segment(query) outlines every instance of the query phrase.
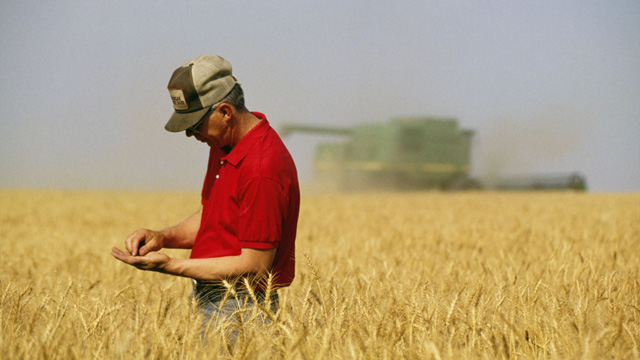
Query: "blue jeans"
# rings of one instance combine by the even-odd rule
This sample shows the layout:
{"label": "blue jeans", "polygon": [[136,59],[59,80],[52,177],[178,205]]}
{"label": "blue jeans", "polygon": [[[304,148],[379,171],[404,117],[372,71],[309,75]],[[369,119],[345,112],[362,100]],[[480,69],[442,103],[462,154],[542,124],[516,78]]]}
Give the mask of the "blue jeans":
{"label": "blue jeans", "polygon": [[[211,322],[220,321],[227,321],[228,326],[226,333],[227,340],[232,344],[236,342],[239,333],[237,327],[239,321],[238,316],[242,316],[243,321],[249,318],[237,310],[252,309],[256,305],[248,290],[241,286],[235,287],[232,292],[220,284],[207,284],[198,282],[193,280],[193,291],[191,295],[196,301],[202,318],[202,334],[204,338]],[[279,298],[276,291],[272,290],[269,298],[267,301],[265,292],[259,291],[253,291],[254,295],[259,304],[267,310],[274,318],[279,308]],[[261,322],[266,323],[271,322],[271,318],[261,310],[256,310],[260,313]]]}

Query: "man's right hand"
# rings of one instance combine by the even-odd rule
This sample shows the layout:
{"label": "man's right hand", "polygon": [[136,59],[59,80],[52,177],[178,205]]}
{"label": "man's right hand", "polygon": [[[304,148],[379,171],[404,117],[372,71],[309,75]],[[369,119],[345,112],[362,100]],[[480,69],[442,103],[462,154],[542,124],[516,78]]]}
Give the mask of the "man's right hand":
{"label": "man's right hand", "polygon": [[159,232],[146,229],[138,229],[128,237],[125,241],[126,248],[132,256],[143,256],[151,252],[161,250],[164,246],[164,236]]}

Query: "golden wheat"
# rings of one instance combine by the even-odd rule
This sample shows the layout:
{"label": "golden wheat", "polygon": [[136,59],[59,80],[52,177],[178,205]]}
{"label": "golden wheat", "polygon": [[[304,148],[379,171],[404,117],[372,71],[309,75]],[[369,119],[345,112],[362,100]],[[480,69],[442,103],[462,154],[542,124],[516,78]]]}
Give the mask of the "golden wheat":
{"label": "golden wheat", "polygon": [[[176,223],[193,212],[199,204],[197,193],[154,193],[0,190],[0,351],[3,359],[135,358],[235,358],[280,359],[373,358],[385,359],[512,358],[559,359],[640,358],[640,194],[513,193],[309,194],[303,194],[297,245],[297,277],[292,287],[281,291],[281,308],[274,323],[261,326],[243,321],[240,340],[232,352],[226,352],[218,325],[211,327],[208,341],[202,342],[200,322],[189,299],[190,280],[139,271],[110,258],[109,248],[122,245],[124,238],[137,227],[161,228]],[[187,251],[168,250],[172,256],[188,257]]]}

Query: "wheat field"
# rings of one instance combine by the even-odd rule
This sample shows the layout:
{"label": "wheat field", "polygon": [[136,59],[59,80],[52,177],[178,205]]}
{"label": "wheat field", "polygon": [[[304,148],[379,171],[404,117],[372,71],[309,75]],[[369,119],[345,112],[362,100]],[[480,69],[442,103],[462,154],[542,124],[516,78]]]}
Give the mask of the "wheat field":
{"label": "wheat field", "polygon": [[[640,194],[540,193],[469,192],[465,193],[303,194],[297,245],[297,277],[291,287],[280,291],[281,305],[276,321],[265,325],[249,320],[240,325],[240,338],[234,348],[227,348],[216,325],[203,342],[199,319],[189,298],[190,280],[140,271],[114,260],[109,254],[111,246],[122,246],[125,237],[138,227],[158,229],[177,223],[197,209],[199,199],[196,193],[167,193],[97,192],[0,189],[0,351],[3,359],[193,359],[212,358],[297,359],[640,359]],[[187,250],[166,250],[173,256],[188,257]]]}

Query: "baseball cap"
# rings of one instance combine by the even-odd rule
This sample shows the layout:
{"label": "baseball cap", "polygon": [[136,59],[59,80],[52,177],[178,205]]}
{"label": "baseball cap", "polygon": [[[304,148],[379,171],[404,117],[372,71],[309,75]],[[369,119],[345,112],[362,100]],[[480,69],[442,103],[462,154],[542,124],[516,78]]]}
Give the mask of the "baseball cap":
{"label": "baseball cap", "polygon": [[174,71],[169,82],[168,87],[175,111],[165,126],[165,129],[171,132],[181,132],[195,124],[205,115],[212,105],[219,103],[233,88],[237,80],[232,74],[232,67],[228,61],[217,55],[204,55],[191,60]]}

